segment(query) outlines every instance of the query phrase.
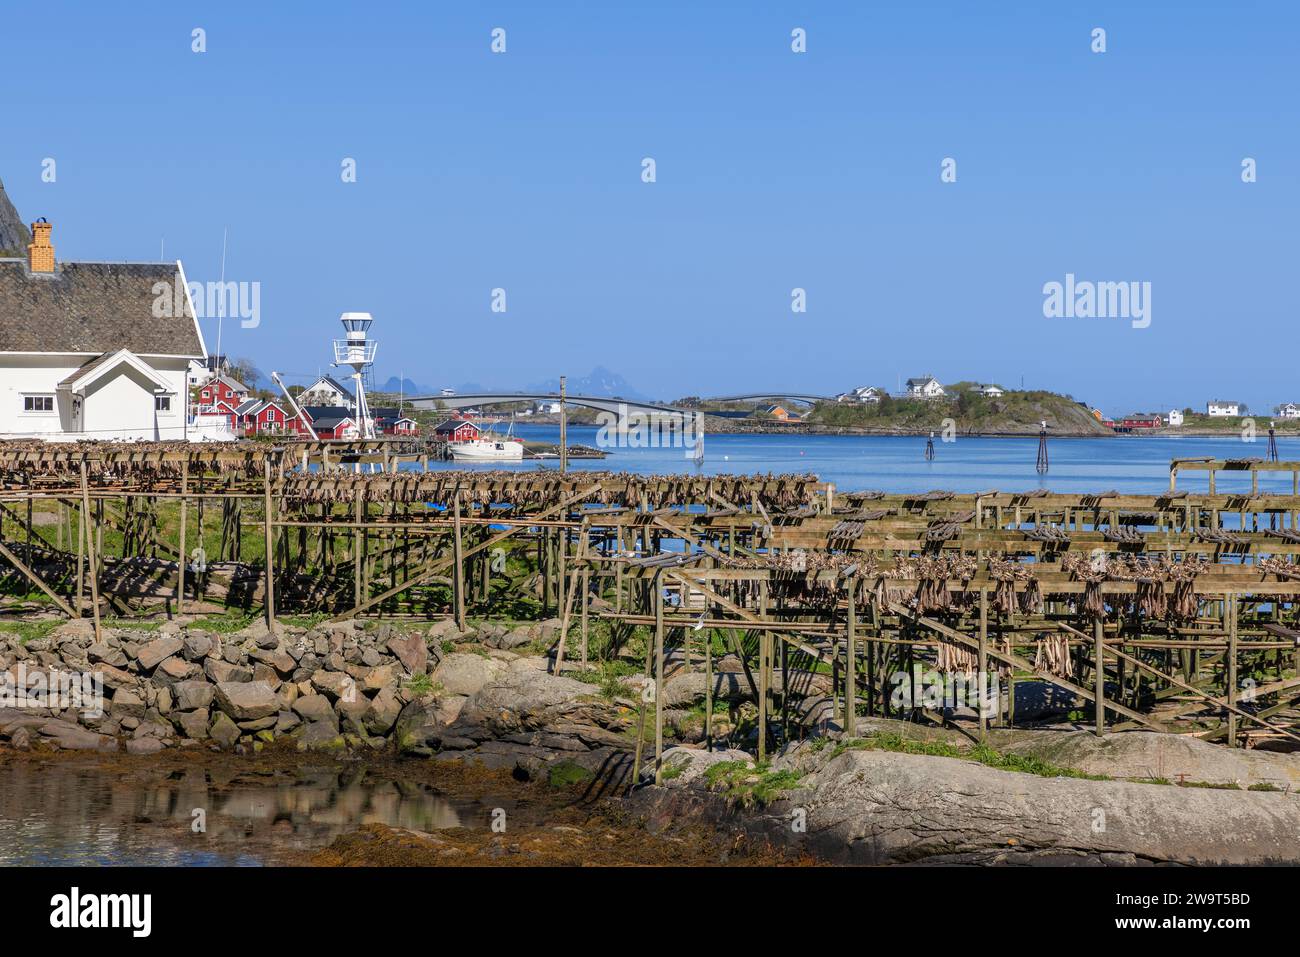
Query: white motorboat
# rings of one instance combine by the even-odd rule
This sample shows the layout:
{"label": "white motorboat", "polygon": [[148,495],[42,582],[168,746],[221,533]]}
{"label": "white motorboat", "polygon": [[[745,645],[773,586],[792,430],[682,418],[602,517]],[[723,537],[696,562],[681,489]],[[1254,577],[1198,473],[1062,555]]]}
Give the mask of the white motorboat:
{"label": "white motorboat", "polygon": [[448,444],[448,449],[454,461],[522,461],[524,452],[524,443],[513,437],[513,421],[504,437],[487,430],[481,432],[477,438]]}
{"label": "white motorboat", "polygon": [[522,461],[525,445],[518,439],[481,437],[470,441],[449,443],[448,448],[454,461]]}

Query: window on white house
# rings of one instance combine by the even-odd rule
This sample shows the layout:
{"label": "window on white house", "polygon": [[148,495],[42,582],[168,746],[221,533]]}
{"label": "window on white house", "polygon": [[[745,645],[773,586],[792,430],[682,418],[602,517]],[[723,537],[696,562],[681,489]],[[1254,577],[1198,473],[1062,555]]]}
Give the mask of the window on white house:
{"label": "window on white house", "polygon": [[170,412],[172,407],[171,404],[171,397],[164,395],[155,396],[155,411],[160,412]]}
{"label": "window on white house", "polygon": [[49,413],[54,411],[54,395],[27,395],[23,397],[23,410],[27,413]]}

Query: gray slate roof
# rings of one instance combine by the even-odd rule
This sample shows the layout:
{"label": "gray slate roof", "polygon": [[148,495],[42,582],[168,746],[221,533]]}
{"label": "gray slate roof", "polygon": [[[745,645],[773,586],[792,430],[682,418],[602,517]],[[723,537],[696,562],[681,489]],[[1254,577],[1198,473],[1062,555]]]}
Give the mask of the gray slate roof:
{"label": "gray slate roof", "polygon": [[28,245],[32,240],[29,229],[16,210],[4,189],[3,183],[0,181],[0,254],[26,255]]}
{"label": "gray slate roof", "polygon": [[153,284],[163,281],[175,289],[182,279],[175,264],[81,263],[59,263],[54,275],[31,275],[25,259],[0,259],[0,352],[37,352],[99,354],[125,348],[138,355],[177,355],[202,358],[203,350],[187,300],[183,298],[185,316],[155,318]]}

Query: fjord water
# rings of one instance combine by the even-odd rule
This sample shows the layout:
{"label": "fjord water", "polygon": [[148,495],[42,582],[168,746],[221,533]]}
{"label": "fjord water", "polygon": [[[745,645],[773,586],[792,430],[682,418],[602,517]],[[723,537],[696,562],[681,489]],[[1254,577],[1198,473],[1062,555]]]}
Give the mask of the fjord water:
{"label": "fjord water", "polygon": [[[1262,431],[1254,442],[1244,442],[1238,437],[1198,437],[1130,436],[1071,438],[1049,436],[1050,471],[1043,477],[1035,473],[1038,437],[960,437],[947,444],[936,436],[934,461],[924,461],[926,437],[798,434],[706,434],[704,463],[696,466],[683,448],[612,448],[604,460],[573,459],[570,469],[625,471],[641,474],[811,473],[845,491],[922,492],[941,489],[961,493],[1024,491],[1039,488],[1063,492],[1118,492],[1155,494],[1168,488],[1171,458],[1211,457],[1228,459],[1265,458],[1268,434]],[[514,433],[525,440],[558,443],[559,426],[517,425]],[[1260,490],[1289,494],[1293,486],[1290,472],[1261,473]],[[1223,492],[1250,490],[1249,473],[1220,473],[1216,488]],[[569,443],[597,446],[597,428],[571,425],[568,430]],[[1178,488],[1197,492],[1207,488],[1206,473],[1187,473],[1179,476]],[[1284,461],[1300,458],[1300,438],[1278,438],[1279,456]],[[540,460],[486,468],[556,468],[556,460]],[[439,467],[462,468],[465,464],[439,463]]]}
{"label": "fjord water", "polygon": [[[35,763],[19,760],[0,763],[0,865],[84,866],[89,865],[188,866],[277,864],[328,845],[335,838],[369,822],[429,832],[485,820],[489,811],[475,802],[451,799],[427,786],[356,768],[307,767],[289,771],[240,766],[250,758],[237,756],[187,768],[121,767],[90,757]],[[203,812],[202,827],[195,827],[196,812]]]}

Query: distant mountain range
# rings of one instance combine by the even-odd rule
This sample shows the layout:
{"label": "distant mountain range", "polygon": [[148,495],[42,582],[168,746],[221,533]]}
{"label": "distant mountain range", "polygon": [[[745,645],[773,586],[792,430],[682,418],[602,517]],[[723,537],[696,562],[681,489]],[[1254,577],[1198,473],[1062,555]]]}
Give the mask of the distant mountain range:
{"label": "distant mountain range", "polygon": [[390,376],[385,382],[375,384],[375,390],[379,392],[415,396],[430,395],[438,393],[439,389],[431,386],[418,384],[408,378],[400,378],[396,376]]}
{"label": "distant mountain range", "polygon": [[[648,402],[648,397],[631,386],[624,377],[598,365],[587,375],[579,377],[569,377],[566,384],[567,391],[572,394],[600,397],[617,397]],[[536,393],[558,393],[561,387],[557,378],[527,384],[522,387],[516,384],[486,386],[478,382],[465,382],[452,386],[457,393],[469,394],[493,391]]]}
{"label": "distant mountain range", "polygon": [[[630,385],[624,377],[601,366],[596,366],[588,375],[581,377],[569,377],[566,384],[568,392],[583,395],[601,397],[617,397],[645,401],[649,398]],[[529,385],[526,390],[540,392],[558,392],[561,386],[557,378]]]}

